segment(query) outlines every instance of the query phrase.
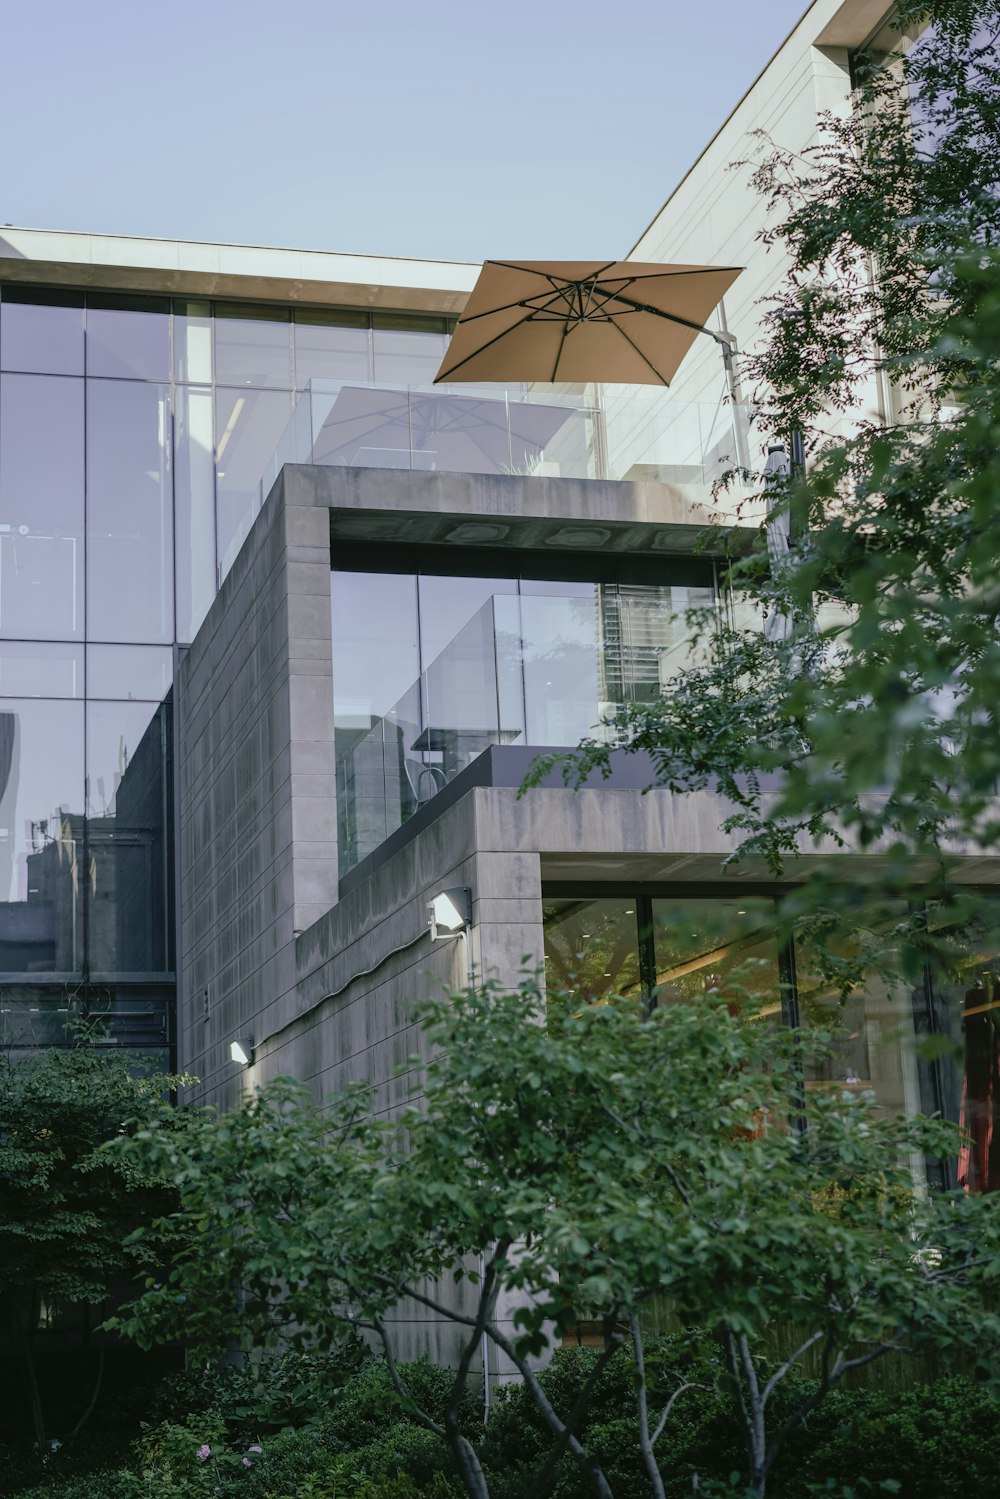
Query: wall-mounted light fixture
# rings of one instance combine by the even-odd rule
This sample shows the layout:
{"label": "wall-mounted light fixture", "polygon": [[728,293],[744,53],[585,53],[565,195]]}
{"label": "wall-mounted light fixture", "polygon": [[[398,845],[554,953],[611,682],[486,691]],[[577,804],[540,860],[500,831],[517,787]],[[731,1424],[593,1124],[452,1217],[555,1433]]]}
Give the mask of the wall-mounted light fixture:
{"label": "wall-mounted light fixture", "polygon": [[450,888],[440,891],[431,898],[428,907],[430,914],[430,934],[432,940],[441,940],[455,937],[466,931],[471,921],[471,890],[464,886]]}
{"label": "wall-mounted light fixture", "polygon": [[253,1064],[255,1057],[253,1036],[247,1036],[231,1042],[230,1047],[230,1054],[233,1061],[243,1066],[249,1066]]}

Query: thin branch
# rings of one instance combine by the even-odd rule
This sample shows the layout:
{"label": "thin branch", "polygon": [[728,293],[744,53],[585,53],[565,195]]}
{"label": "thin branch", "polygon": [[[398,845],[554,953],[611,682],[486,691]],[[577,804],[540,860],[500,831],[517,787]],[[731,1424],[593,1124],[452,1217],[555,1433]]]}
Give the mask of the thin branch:
{"label": "thin branch", "polygon": [[824,1336],[823,1330],[819,1330],[810,1336],[771,1376],[765,1385],[761,1398],[762,1405],[766,1405],[772,1391],[791,1369],[805,1354],[812,1347]]}
{"label": "thin branch", "polygon": [[564,1428],[549,1453],[543,1466],[535,1478],[532,1486],[534,1494],[542,1496],[548,1493],[554,1468],[559,1459],[565,1452],[571,1439],[590,1404],[597,1381],[606,1365],[622,1345],[624,1335],[614,1332],[593,1368],[564,1424]]}
{"label": "thin branch", "polygon": [[691,1381],[685,1381],[673,1393],[668,1400],[658,1423],[651,1437],[651,1443],[655,1445],[662,1433],[675,1403],[680,1396],[688,1390],[697,1389],[706,1389],[707,1387],[699,1383]]}
{"label": "thin branch", "polygon": [[416,1403],[412,1395],[407,1389],[399,1373],[386,1329],[380,1318],[373,1317],[369,1325],[379,1336],[383,1346],[391,1381],[396,1392],[407,1408],[411,1410],[422,1426],[447,1441],[447,1434],[444,1428]]}
{"label": "thin branch", "polygon": [[665,1499],[665,1491],[662,1478],[656,1461],[649,1429],[647,1389],[642,1332],[637,1311],[631,1309],[629,1315],[629,1323],[637,1381],[636,1393],[639,1427],[639,1442],[644,1464],[654,1493],[654,1499]]}

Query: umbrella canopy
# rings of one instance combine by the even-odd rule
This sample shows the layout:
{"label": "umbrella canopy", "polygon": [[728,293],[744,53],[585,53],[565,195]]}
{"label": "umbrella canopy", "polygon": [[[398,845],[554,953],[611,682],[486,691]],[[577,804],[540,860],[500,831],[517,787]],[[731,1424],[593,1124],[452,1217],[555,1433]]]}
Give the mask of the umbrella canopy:
{"label": "umbrella canopy", "polygon": [[457,380],[668,384],[700,331],[729,346],[732,342],[702,325],[741,272],[739,268],[618,262],[510,262],[486,261],[434,381]]}

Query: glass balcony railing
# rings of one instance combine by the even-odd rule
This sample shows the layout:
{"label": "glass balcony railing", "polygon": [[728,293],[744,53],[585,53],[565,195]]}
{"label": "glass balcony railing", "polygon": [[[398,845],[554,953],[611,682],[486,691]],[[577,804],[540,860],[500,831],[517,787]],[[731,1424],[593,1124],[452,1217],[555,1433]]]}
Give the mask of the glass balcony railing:
{"label": "glass balcony railing", "polygon": [[285,463],[373,467],[428,471],[608,479],[649,479],[708,487],[745,458],[747,413],[723,401],[688,403],[673,401],[668,390],[649,387],[585,387],[582,393],[538,386],[391,386],[355,381],[313,380],[301,396],[261,479],[253,508],[256,514]]}
{"label": "glass balcony railing", "polygon": [[649,588],[616,595],[598,585],[585,594],[495,594],[474,614],[401,698],[365,730],[339,723],[335,729],[341,873],[354,867],[491,745],[570,746],[589,735],[600,738],[622,704],[655,697],[688,658],[691,634],[684,609],[715,607],[712,588]]}

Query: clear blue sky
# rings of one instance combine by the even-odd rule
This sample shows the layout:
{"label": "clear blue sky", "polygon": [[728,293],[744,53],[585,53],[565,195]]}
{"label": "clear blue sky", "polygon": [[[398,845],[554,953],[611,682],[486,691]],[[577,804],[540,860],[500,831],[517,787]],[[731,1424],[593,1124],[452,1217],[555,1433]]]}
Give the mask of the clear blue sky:
{"label": "clear blue sky", "polygon": [[394,0],[26,0],[6,8],[4,23],[3,139],[0,148],[0,222],[18,225],[478,261],[487,257],[601,257],[625,252],[805,9],[808,0]]}

